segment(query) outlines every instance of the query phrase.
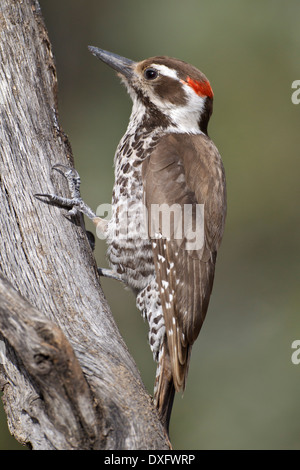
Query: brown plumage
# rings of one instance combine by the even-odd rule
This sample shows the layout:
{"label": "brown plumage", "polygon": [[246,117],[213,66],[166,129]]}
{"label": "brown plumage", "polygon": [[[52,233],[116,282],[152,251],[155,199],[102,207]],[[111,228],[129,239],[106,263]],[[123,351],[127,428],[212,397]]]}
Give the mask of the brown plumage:
{"label": "brown plumage", "polygon": [[[164,289],[160,296],[165,319],[166,339],[164,346],[164,353],[161,359],[161,368],[164,372],[160,374],[156,392],[156,400],[165,420],[170,413],[168,409],[172,404],[169,397],[172,393],[172,381],[176,391],[184,390],[190,360],[191,348],[198,335],[206,314],[213,283],[217,251],[223,234],[225,218],[225,177],[222,163],[218,151],[209,138],[204,135],[183,136],[179,133],[163,137],[148,159],[143,162],[143,184],[146,204],[149,216],[149,231],[151,235],[151,205],[164,203],[170,206],[179,205],[182,209],[182,223],[184,227],[184,204],[194,206],[204,203],[204,245],[199,249],[188,250],[186,237],[175,239],[173,226],[170,239],[153,237],[154,242],[153,253],[158,285],[162,286],[164,281],[168,283],[168,289]],[[193,224],[196,225],[196,213],[194,209],[193,214]]]}

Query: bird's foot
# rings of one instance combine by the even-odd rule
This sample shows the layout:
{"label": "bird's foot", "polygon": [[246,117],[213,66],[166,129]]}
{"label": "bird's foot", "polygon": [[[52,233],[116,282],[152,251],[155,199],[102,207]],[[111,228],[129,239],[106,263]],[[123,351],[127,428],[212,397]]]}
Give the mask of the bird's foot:
{"label": "bird's foot", "polygon": [[65,177],[67,181],[71,195],[71,198],[62,197],[55,194],[46,194],[38,193],[33,196],[46,202],[47,201],[59,206],[64,207],[70,208],[68,212],[68,216],[76,216],[79,212],[85,215],[89,218],[93,220],[97,218],[96,214],[92,210],[82,199],[80,193],[80,177],[78,172],[74,169],[61,164],[57,164],[52,167],[52,169],[57,171]]}
{"label": "bird's foot", "polygon": [[125,282],[121,274],[115,272],[115,271],[103,268],[97,268],[99,276],[101,276],[114,279],[117,280],[121,282]]}

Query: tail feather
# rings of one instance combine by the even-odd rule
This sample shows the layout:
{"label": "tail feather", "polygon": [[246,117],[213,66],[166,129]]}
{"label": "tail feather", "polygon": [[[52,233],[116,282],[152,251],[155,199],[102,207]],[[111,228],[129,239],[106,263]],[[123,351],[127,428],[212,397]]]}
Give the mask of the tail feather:
{"label": "tail feather", "polygon": [[173,404],[175,393],[175,388],[173,378],[172,376],[171,363],[166,344],[161,348],[159,353],[158,364],[156,372],[156,376],[154,390],[154,401],[156,406],[158,410],[163,424],[169,434],[169,425]]}

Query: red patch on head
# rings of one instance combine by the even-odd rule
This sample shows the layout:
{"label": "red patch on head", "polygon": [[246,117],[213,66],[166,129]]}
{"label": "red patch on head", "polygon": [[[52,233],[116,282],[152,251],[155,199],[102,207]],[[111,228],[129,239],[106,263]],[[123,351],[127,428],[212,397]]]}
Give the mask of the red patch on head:
{"label": "red patch on head", "polygon": [[202,96],[207,96],[211,98],[213,98],[213,92],[211,87],[209,81],[203,81],[203,82],[191,79],[188,75],[186,81],[191,88],[195,91],[197,95]]}

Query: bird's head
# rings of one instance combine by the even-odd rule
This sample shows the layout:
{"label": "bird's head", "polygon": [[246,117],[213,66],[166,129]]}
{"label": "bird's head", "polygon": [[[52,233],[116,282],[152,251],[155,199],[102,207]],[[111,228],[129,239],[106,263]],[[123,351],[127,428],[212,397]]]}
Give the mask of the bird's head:
{"label": "bird's head", "polygon": [[135,123],[146,128],[152,128],[156,127],[169,128],[174,132],[191,133],[195,134],[201,132],[207,134],[207,125],[212,112],[213,92],[209,82],[205,75],[193,66],[183,61],[165,56],[152,57],[139,63],[104,50],[90,46],[89,50],[97,57],[117,71],[128,90],[134,104],[132,116],[132,120],[139,121]]}

